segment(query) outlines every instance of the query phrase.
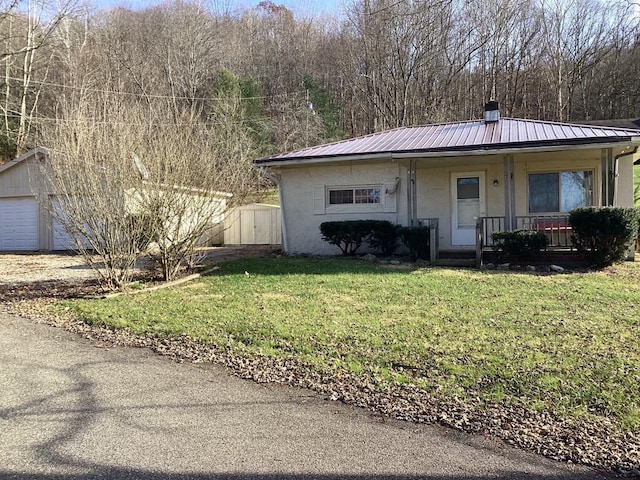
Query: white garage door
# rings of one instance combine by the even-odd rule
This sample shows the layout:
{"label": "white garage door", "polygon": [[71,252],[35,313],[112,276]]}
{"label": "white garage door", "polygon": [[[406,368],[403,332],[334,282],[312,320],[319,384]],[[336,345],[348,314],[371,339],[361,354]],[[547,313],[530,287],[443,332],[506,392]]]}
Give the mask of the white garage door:
{"label": "white garage door", "polygon": [[53,250],[73,250],[76,248],[74,243],[72,239],[68,233],[64,229],[58,221],[55,218],[52,220],[53,224]]}
{"label": "white garage door", "polygon": [[[75,244],[71,236],[66,231],[59,221],[52,215],[52,223],[53,237],[52,250],[75,250],[76,248]],[[59,199],[52,197],[52,205],[60,215],[64,215],[59,210]]]}
{"label": "white garage door", "polygon": [[39,215],[39,211],[38,204],[35,198],[29,197],[24,197],[20,198],[0,198],[0,251],[31,251],[39,249],[38,233]]}
{"label": "white garage door", "polygon": [[[52,215],[53,244],[53,250],[77,250],[76,245],[71,235],[69,235],[60,222]],[[60,212],[59,207],[60,199],[53,197],[51,199],[53,208],[55,208],[59,215],[64,215],[64,213]],[[84,249],[90,249],[91,247],[89,241],[87,240],[83,242]]]}

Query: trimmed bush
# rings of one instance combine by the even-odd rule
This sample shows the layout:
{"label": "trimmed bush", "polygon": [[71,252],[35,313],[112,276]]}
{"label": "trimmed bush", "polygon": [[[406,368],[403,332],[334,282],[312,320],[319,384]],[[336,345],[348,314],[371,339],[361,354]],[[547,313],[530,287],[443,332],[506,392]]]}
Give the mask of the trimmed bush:
{"label": "trimmed bush", "polygon": [[396,226],[387,221],[373,220],[355,220],[353,221],[346,221],[324,222],[320,225],[320,229],[323,240],[331,244],[339,247],[344,255],[355,255],[363,242],[367,242],[370,246],[385,255],[391,255],[395,250],[397,246],[397,239]]}
{"label": "trimmed bush", "polygon": [[391,256],[395,251],[398,244],[398,239],[397,226],[387,221],[379,221],[373,220],[368,222],[370,223],[370,234],[366,241],[370,247],[378,251],[386,256]]}
{"label": "trimmed bush", "polygon": [[414,226],[412,227],[398,227],[397,232],[398,236],[409,250],[411,258],[414,260],[421,259],[430,260],[430,237],[429,232],[430,230],[428,226]]}
{"label": "trimmed bush", "polygon": [[370,228],[365,220],[357,220],[355,221],[345,221],[325,222],[321,223],[320,228],[323,240],[333,245],[338,246],[344,255],[354,255],[370,232]]}
{"label": "trimmed bush", "polygon": [[526,230],[495,232],[491,234],[494,244],[494,249],[498,254],[499,258],[503,254],[510,256],[516,256],[526,258],[532,258],[538,255],[539,253],[547,248],[549,241],[546,235],[541,232]]}
{"label": "trimmed bush", "polygon": [[637,237],[639,220],[638,215],[638,210],[634,208],[614,207],[586,207],[570,211],[569,222],[573,230],[572,241],[577,250],[588,252],[591,260],[595,266],[600,267],[608,266],[625,259],[627,252]]}

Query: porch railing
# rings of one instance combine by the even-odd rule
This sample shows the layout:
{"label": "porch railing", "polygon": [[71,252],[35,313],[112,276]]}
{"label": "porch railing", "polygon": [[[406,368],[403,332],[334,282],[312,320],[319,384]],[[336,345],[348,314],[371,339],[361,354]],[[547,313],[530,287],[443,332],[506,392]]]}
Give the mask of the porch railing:
{"label": "porch railing", "polygon": [[[569,223],[569,214],[557,214],[559,215],[521,216],[515,216],[515,222],[516,224],[514,230],[529,230],[543,232],[549,240],[549,248],[568,248],[573,249],[571,238],[572,234],[572,229]],[[478,238],[480,247],[492,247],[494,244],[491,234],[495,232],[505,231],[513,229],[506,227],[506,221],[505,217],[481,217],[478,223]]]}

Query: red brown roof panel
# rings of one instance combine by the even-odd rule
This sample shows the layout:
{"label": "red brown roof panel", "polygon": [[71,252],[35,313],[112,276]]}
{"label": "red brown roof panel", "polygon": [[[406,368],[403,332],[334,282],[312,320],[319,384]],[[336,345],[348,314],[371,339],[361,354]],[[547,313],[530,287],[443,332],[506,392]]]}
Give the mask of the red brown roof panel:
{"label": "red brown roof panel", "polygon": [[332,143],[307,148],[296,151],[258,159],[255,163],[267,163],[290,160],[314,159],[332,157],[419,152],[429,153],[438,152],[470,151],[485,149],[498,149],[549,145],[597,143],[599,141],[624,142],[640,135],[638,130],[586,125],[568,124],[519,119],[503,118],[496,123],[486,123],[482,121],[472,121],[401,128]]}

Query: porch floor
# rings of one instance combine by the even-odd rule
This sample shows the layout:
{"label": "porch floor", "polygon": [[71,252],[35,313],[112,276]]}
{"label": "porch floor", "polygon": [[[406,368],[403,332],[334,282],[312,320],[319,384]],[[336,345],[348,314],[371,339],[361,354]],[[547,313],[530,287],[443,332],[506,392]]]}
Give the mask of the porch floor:
{"label": "porch floor", "polygon": [[[509,263],[521,265],[557,265],[570,268],[579,268],[589,266],[589,261],[587,255],[583,252],[579,252],[574,249],[557,247],[551,248],[546,251],[542,252],[534,258],[506,257],[500,258],[491,247],[484,247],[482,254],[482,264],[495,263]],[[431,262],[432,265],[439,266],[475,267],[477,265],[476,260],[476,252],[472,250],[451,250],[438,252],[438,258]]]}
{"label": "porch floor", "polygon": [[574,249],[566,248],[560,248],[556,247],[540,253],[535,258],[507,257],[501,258],[490,248],[485,248],[483,252],[483,264],[492,263],[510,263],[522,265],[548,265],[553,264],[565,267],[586,267],[590,265],[587,253],[579,252]]}

